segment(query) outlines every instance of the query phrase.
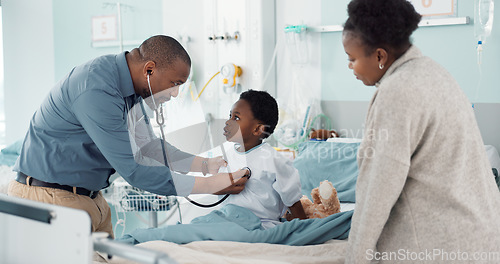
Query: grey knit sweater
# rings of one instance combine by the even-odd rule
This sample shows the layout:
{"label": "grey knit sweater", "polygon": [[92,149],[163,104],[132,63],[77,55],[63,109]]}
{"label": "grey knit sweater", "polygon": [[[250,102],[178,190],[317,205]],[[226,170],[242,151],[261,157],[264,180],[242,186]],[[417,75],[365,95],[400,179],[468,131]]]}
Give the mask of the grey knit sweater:
{"label": "grey knit sweater", "polygon": [[447,71],[429,58],[422,55],[419,49],[413,46],[401,57],[393,63],[377,85],[378,89],[371,100],[366,121],[363,141],[360,147],[358,160],[359,172],[356,189],[356,206],[352,221],[346,263],[367,263],[371,260],[378,260],[382,263],[440,263],[444,262],[455,263],[500,263],[500,198],[471,105],[457,83]]}

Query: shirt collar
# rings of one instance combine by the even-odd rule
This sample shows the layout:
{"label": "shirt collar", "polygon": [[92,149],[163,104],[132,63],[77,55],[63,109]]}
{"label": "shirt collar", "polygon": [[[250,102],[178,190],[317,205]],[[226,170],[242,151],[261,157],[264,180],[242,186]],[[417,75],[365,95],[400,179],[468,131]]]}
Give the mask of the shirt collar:
{"label": "shirt collar", "polygon": [[421,52],[416,46],[412,45],[403,55],[392,63],[392,64],[383,76],[375,85],[378,88],[381,84],[387,77],[391,75],[401,66],[407,62],[417,58],[422,57],[422,53]]}
{"label": "shirt collar", "polygon": [[116,62],[118,69],[119,73],[119,88],[123,97],[127,97],[135,94],[135,92],[132,80],[125,55],[129,52],[127,51],[124,52],[116,55]]}
{"label": "shirt collar", "polygon": [[238,151],[238,148],[242,145],[238,144],[234,144],[234,147],[236,151],[236,153],[244,155],[245,154],[247,154],[254,150],[259,148],[265,144],[267,142],[262,142],[262,143],[252,148],[251,149],[244,152],[242,152]]}

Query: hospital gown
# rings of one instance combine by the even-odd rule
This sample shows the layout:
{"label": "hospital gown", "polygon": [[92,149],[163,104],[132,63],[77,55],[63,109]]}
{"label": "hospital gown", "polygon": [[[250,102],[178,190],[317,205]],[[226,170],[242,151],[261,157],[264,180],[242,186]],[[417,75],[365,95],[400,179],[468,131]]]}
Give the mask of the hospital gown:
{"label": "hospital gown", "polygon": [[249,209],[261,219],[263,228],[270,228],[280,223],[280,219],[289,207],[300,200],[301,196],[301,186],[298,171],[294,168],[290,159],[282,155],[267,143],[263,143],[245,152],[237,152],[235,143],[227,142],[223,145],[225,151],[228,164],[228,168],[221,168],[221,172],[227,170],[234,171],[245,167],[249,167],[252,173],[242,192],[236,195],[230,195],[225,203],[235,204]]}

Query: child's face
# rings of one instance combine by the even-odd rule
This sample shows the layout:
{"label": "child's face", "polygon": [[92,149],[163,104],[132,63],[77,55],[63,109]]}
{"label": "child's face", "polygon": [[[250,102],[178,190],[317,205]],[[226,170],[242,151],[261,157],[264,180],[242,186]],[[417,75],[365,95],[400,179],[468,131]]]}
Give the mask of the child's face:
{"label": "child's face", "polygon": [[249,103],[245,100],[240,99],[234,104],[230,113],[229,118],[225,123],[224,131],[223,135],[225,136],[227,141],[236,142],[242,144],[242,145],[254,136],[254,132],[258,130],[259,121],[255,119],[251,110]]}

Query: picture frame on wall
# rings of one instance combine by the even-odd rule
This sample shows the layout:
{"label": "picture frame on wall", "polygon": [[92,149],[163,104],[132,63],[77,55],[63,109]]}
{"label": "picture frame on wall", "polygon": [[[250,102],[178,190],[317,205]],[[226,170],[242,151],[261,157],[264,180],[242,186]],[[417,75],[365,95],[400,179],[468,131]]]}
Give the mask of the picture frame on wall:
{"label": "picture frame on wall", "polygon": [[91,26],[92,32],[92,42],[101,41],[117,40],[118,37],[117,32],[117,19],[116,15],[107,15],[105,16],[94,16],[91,18],[92,28]]}
{"label": "picture frame on wall", "polygon": [[457,17],[457,4],[458,0],[409,0],[414,6],[416,11],[423,16],[423,19],[443,18],[450,17]]}

